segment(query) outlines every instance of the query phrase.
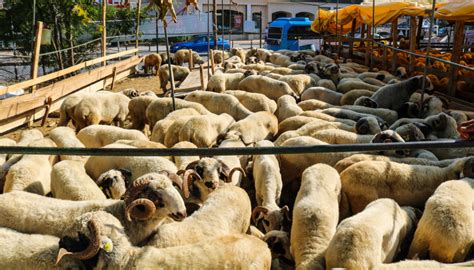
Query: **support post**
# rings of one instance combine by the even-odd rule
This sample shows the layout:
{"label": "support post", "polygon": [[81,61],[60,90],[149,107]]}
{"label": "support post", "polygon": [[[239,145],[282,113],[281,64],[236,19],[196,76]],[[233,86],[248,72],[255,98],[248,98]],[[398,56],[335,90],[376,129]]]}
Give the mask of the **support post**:
{"label": "support post", "polygon": [[353,39],[355,35],[356,21],[356,19],[353,19],[351,27],[350,38],[351,38],[349,42],[349,56],[352,57],[353,57],[353,43],[354,45]]}
{"label": "support post", "polygon": [[422,38],[422,34],[421,36],[423,21],[424,17],[422,16],[418,16],[418,25],[417,29],[416,44],[416,48],[419,49],[420,47],[420,43]]}
{"label": "support post", "polygon": [[158,11],[156,11],[155,25],[155,29],[156,45],[156,53],[159,53],[159,44],[158,39],[159,41],[159,36],[158,19]]}
{"label": "support post", "polygon": [[383,70],[387,70],[387,47],[383,47],[383,55],[382,62],[383,60],[382,64],[382,68]]}
{"label": "support post", "polygon": [[210,51],[210,55],[211,67],[212,75],[214,75],[215,71],[215,67],[214,54],[214,50],[211,49]]}
{"label": "support post", "polygon": [[114,67],[112,73],[112,78],[111,87],[111,91],[113,91],[115,85],[116,77],[116,67]]}
{"label": "support post", "polygon": [[[35,39],[34,43],[33,58],[31,69],[31,79],[33,79],[37,78],[38,72],[38,68],[40,52],[42,34],[43,26],[43,22],[39,21],[36,24]],[[36,85],[35,85],[33,86],[32,87],[32,91],[33,93],[36,89]]]}
{"label": "support post", "polygon": [[173,70],[171,64],[170,54],[169,45],[168,35],[167,31],[167,27],[165,23],[164,24],[164,32],[166,44],[167,63],[168,65],[169,76],[171,87],[172,106],[174,111],[176,110],[175,99],[175,86]]}
{"label": "support post", "polygon": [[[464,21],[456,21],[455,25],[453,45],[453,51],[451,60],[452,62],[459,63],[460,57],[462,51],[462,47],[464,38]],[[457,84],[457,67],[452,65],[451,65],[449,70],[450,78],[449,86],[448,91],[449,96],[454,97],[455,97]]]}
{"label": "support post", "polygon": [[[372,53],[371,49],[368,43],[367,42],[366,48],[365,59],[365,63],[363,63],[367,66],[369,66],[369,63],[370,57]],[[372,36],[371,31],[372,33],[372,28],[367,25],[367,36],[365,38],[366,40],[370,38]]]}
{"label": "support post", "polygon": [[263,30],[262,17],[263,15],[261,10],[259,13],[260,14],[259,19],[260,23],[259,34],[259,40],[260,42],[259,47],[262,48],[263,38],[262,40],[263,32],[262,34]]}
{"label": "support post", "polygon": [[[397,47],[398,35],[398,18],[395,18],[391,23],[392,44],[392,46],[396,48]],[[397,68],[397,58],[396,51],[392,50],[392,61],[391,65],[392,67],[392,72],[395,72]]]}
{"label": "support post", "polygon": [[[45,100],[45,113],[42,119],[41,126],[42,127],[44,127],[46,123],[49,113],[51,109],[52,103],[52,99],[53,98],[49,97]],[[33,117],[34,119],[34,116]]]}
{"label": "support post", "polygon": [[202,64],[200,64],[199,67],[200,74],[201,90],[204,91],[206,90],[206,88],[204,76],[204,69]]}
{"label": "support post", "polygon": [[[412,16],[411,18],[410,16],[410,52],[414,53],[416,49],[416,44],[417,36],[416,38],[417,30],[417,24],[416,17]],[[414,55],[410,55],[409,58],[409,71],[410,75],[414,71],[415,57]]]}
{"label": "support post", "polygon": [[[102,16],[102,25],[101,44],[101,56],[104,57],[106,56],[106,14],[106,8],[107,4],[106,0],[102,0],[102,10],[101,8]],[[104,66],[106,65],[106,61],[103,61],[102,64]]]}
{"label": "support post", "polygon": [[[366,31],[367,29],[366,30],[366,26],[367,25],[363,24],[361,26],[361,33],[360,38],[363,39],[365,38]],[[365,47],[365,42],[361,41],[359,43],[359,47]]]}
{"label": "support post", "polygon": [[[140,22],[141,4],[141,0],[138,0],[137,6],[136,17],[136,26],[135,33],[136,31],[135,40],[135,48],[138,48],[139,40],[139,30]],[[135,54],[136,55],[138,54],[138,50]]]}
{"label": "support post", "polygon": [[194,66],[193,59],[193,53],[192,49],[190,49],[188,50],[189,56],[188,62],[189,66],[189,70],[192,71]]}
{"label": "support post", "polygon": [[216,50],[218,49],[218,45],[217,40],[218,40],[217,31],[217,0],[213,0],[213,32],[214,46],[213,46],[215,51]]}

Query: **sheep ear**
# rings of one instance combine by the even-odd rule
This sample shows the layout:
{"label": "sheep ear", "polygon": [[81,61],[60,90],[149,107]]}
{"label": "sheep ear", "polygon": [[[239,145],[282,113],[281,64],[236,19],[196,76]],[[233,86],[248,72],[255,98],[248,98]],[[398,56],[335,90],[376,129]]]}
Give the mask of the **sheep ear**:
{"label": "sheep ear", "polygon": [[284,217],[287,221],[291,221],[291,217],[289,211],[289,207],[285,205],[285,206],[281,208],[280,212],[282,213]]}
{"label": "sheep ear", "polygon": [[132,172],[130,170],[124,169],[118,169],[118,172],[119,170],[122,174],[123,175],[127,178],[130,178],[132,176]]}

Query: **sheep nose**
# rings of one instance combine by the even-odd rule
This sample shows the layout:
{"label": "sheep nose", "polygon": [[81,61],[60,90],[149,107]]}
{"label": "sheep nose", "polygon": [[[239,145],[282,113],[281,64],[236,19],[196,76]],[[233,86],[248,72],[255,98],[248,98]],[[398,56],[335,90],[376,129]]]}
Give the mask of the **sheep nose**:
{"label": "sheep nose", "polygon": [[213,182],[207,182],[206,181],[205,186],[212,189],[215,189],[217,185]]}
{"label": "sheep nose", "polygon": [[170,214],[170,216],[173,220],[177,221],[181,221],[187,217],[187,216],[186,212],[176,212],[178,213],[174,213]]}

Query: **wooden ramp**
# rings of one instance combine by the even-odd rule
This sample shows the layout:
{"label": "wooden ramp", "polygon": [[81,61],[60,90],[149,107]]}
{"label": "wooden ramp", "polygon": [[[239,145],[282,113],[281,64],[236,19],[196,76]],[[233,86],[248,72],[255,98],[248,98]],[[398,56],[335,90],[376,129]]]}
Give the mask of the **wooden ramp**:
{"label": "wooden ramp", "polygon": [[[180,93],[185,93],[197,90],[203,90],[206,88],[207,84],[207,72],[206,68],[208,67],[203,67],[202,70],[200,68],[196,68],[191,71],[191,72],[184,81],[180,84],[179,88],[175,89],[175,93],[179,94]],[[203,77],[201,82],[201,71]]]}

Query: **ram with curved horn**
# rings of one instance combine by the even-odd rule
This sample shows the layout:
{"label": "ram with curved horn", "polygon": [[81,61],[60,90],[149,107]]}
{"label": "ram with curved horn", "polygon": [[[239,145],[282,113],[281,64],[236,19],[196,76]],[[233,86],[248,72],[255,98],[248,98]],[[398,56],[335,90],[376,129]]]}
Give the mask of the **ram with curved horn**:
{"label": "ram with curved horn", "polygon": [[63,236],[65,225],[78,216],[91,211],[103,210],[112,214],[120,220],[131,242],[136,244],[141,242],[152,234],[156,227],[160,225],[165,218],[169,217],[180,222],[186,217],[186,209],[182,198],[178,191],[173,187],[173,183],[166,173],[151,173],[138,178],[127,191],[124,200],[101,200],[79,201],[68,201],[45,197],[29,193],[17,191],[0,195],[0,227],[10,228],[25,233],[33,233],[53,235],[59,237]]}

